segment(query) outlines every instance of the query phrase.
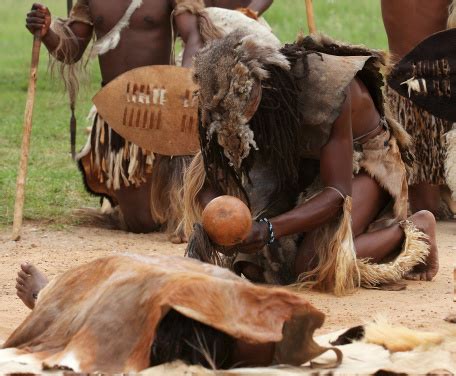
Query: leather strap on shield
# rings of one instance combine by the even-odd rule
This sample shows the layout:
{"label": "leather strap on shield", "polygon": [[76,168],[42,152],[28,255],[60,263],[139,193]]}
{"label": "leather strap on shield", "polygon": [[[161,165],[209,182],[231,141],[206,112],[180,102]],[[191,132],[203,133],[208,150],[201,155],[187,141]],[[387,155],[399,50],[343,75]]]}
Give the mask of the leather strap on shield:
{"label": "leather strap on shield", "polygon": [[149,151],[167,156],[193,155],[200,149],[198,134],[198,112],[197,99],[193,94],[197,87],[192,81],[190,69],[173,66],[148,66],[131,70],[123,74],[112,81],[97,93],[93,100],[101,117],[119,134],[126,139]]}
{"label": "leather strap on shield", "polygon": [[432,35],[420,43],[395,66],[388,78],[388,84],[402,96],[408,98],[418,106],[435,116],[452,122],[456,121],[456,40],[456,29],[449,29]]}

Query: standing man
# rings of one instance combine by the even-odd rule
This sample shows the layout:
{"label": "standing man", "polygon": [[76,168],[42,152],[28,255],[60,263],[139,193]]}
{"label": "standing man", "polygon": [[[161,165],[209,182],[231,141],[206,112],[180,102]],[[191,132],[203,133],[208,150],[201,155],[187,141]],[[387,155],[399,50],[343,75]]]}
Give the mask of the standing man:
{"label": "standing man", "polygon": [[[409,180],[410,187],[409,192],[411,211],[428,210],[440,217],[445,216],[440,206],[442,193],[449,198],[448,189],[445,185],[445,171],[446,147],[444,134],[452,129],[452,123],[436,117],[414,105],[411,101],[398,95],[393,89],[388,88],[387,92],[393,113],[396,118],[413,138],[415,149],[416,163],[413,176]],[[388,38],[389,47],[393,60],[398,61],[408,53],[420,42],[432,34],[446,29],[451,0],[382,0],[381,3],[383,19]],[[447,203],[452,205],[448,199]]]}
{"label": "standing man", "polygon": [[[53,57],[64,64],[64,68],[70,72],[66,79],[67,87],[72,88],[77,87],[77,79],[73,69],[81,59],[94,35],[95,39],[91,52],[92,57],[98,56],[103,86],[130,69],[151,65],[166,65],[170,63],[173,41],[173,30],[181,36],[185,43],[182,66],[190,67],[193,55],[202,45],[196,17],[188,11],[189,7],[205,7],[200,1],[188,0],[117,0],[107,2],[103,0],[77,0],[67,20],[57,19],[51,27],[51,12],[46,6],[34,3],[25,23],[31,34],[40,29],[43,42]],[[115,132],[97,114],[88,142],[77,158],[87,189],[94,194],[108,198],[114,204],[119,206],[126,229],[135,232],[149,232],[164,228],[173,233],[180,218],[179,193],[182,182],[182,173],[190,157],[173,158],[153,154],[124,139]]]}

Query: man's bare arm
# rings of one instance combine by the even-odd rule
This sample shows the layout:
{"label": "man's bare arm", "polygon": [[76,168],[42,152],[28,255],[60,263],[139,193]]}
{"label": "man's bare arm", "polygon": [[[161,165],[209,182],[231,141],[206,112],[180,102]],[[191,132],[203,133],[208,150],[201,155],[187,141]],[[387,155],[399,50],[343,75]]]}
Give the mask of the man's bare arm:
{"label": "man's bare arm", "polygon": [[[27,14],[26,23],[27,28],[33,35],[36,31],[41,30],[42,41],[50,53],[53,53],[59,47],[60,41],[60,36],[50,28],[51,20],[51,15],[49,9],[45,6],[41,4],[35,3],[32,7],[31,11]],[[61,53],[56,54],[55,57],[59,60],[66,63],[74,63],[80,60],[92,37],[93,27],[87,24],[79,22],[73,22],[70,26],[70,28],[78,40],[76,44],[75,41],[69,39],[64,42],[69,44],[68,45],[66,57]]]}
{"label": "man's bare arm", "polygon": [[179,35],[185,43],[185,48],[183,53],[183,57],[182,66],[187,67],[191,67],[193,57],[196,53],[203,45],[203,41],[200,34],[197,21],[197,17],[189,12],[184,13],[180,14],[175,17],[175,24]]}
{"label": "man's bare arm", "polygon": [[350,96],[348,94],[341,114],[335,122],[328,143],[321,149],[320,162],[320,173],[322,182],[325,189],[313,198],[300,206],[271,220],[277,238],[288,235],[310,231],[330,221],[340,213],[344,200],[342,196],[352,195],[352,167],[353,143],[351,123],[351,103]]}
{"label": "man's bare arm", "polygon": [[274,0],[252,0],[249,5],[248,8],[258,13],[258,15],[261,15],[272,5],[273,1]]}

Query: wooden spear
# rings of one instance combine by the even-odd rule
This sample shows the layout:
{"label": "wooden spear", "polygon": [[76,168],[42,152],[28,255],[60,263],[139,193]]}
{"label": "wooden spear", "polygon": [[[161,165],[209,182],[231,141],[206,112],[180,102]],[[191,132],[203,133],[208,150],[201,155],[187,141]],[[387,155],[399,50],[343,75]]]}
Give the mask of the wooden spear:
{"label": "wooden spear", "polygon": [[13,228],[13,233],[12,238],[16,241],[20,239],[22,225],[25,194],[25,187],[27,172],[29,151],[30,149],[30,139],[32,127],[32,120],[36,89],[37,71],[39,62],[41,42],[41,30],[37,30],[34,34],[32,54],[28,91],[24,117],[23,135],[22,142],[20,160],[16,188],[16,197],[14,213]]}
{"label": "wooden spear", "polygon": [[310,34],[317,32],[317,30],[314,17],[313,4],[312,0],[305,0],[306,10],[309,33]]}

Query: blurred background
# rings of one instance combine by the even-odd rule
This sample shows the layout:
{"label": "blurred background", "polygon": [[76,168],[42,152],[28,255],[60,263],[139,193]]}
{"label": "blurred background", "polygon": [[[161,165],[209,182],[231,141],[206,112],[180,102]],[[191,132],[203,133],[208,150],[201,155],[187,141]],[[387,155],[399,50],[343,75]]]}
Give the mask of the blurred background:
{"label": "blurred background", "polygon": [[[45,222],[60,228],[78,220],[70,215],[72,209],[87,206],[97,207],[99,200],[85,193],[80,174],[70,156],[68,99],[58,76],[53,78],[47,71],[48,55],[46,49],[42,48],[34,115],[24,215],[24,219]],[[25,27],[25,17],[33,2],[21,0],[1,0],[0,5],[1,21],[0,26],[0,229],[12,223],[15,194],[16,176],[19,159],[24,112],[31,55],[32,37]],[[380,0],[314,0],[315,17],[318,30],[340,40],[380,49],[388,47],[381,18]],[[307,32],[304,0],[276,0],[265,16],[275,32],[283,42],[292,42],[299,31]],[[93,60],[88,65],[87,76],[83,79],[76,110],[78,122],[77,150],[82,149],[87,137],[83,129],[88,125],[85,119],[91,105],[91,99],[99,88],[100,79],[97,61]],[[54,16],[64,17],[66,13],[66,0],[42,0]]]}

